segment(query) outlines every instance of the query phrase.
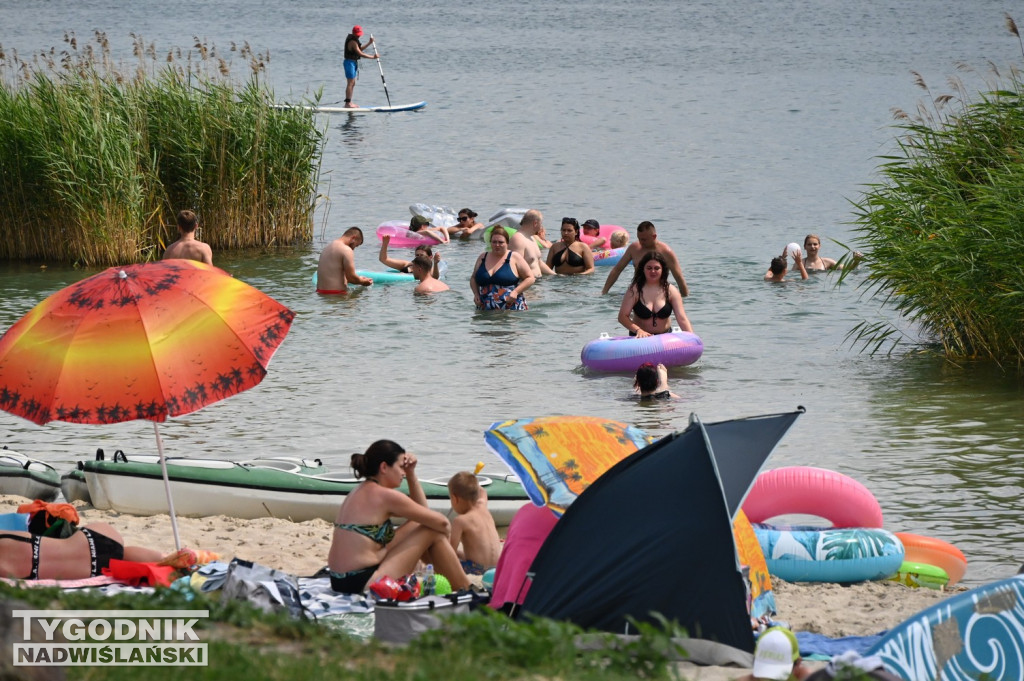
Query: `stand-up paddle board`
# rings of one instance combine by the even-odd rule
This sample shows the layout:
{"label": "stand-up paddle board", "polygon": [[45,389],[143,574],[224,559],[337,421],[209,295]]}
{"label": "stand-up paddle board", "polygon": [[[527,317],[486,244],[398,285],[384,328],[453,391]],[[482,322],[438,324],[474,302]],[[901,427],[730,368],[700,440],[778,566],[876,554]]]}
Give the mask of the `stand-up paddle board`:
{"label": "stand-up paddle board", "polygon": [[884,635],[865,655],[879,655],[886,669],[901,678],[910,680],[937,679],[944,681],[974,680],[983,678],[1000,679],[1024,679],[1024,576],[1018,575],[953,596],[916,614]]}
{"label": "stand-up paddle board", "polygon": [[418,110],[424,108],[427,104],[425,100],[417,103],[401,105],[349,108],[341,106],[320,106],[298,105],[275,105],[275,108],[286,109],[300,109],[313,111],[317,113],[333,114],[334,113],[368,113],[375,112],[388,113],[410,111]]}

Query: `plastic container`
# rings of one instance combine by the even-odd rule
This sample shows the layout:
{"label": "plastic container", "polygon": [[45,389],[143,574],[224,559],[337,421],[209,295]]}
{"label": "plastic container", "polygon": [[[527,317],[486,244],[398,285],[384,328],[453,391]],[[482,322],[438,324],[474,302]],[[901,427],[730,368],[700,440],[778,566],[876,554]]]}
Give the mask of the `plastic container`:
{"label": "plastic container", "polygon": [[427,564],[424,575],[421,592],[421,596],[426,596],[435,595],[436,589],[436,579],[433,566],[432,564]]}

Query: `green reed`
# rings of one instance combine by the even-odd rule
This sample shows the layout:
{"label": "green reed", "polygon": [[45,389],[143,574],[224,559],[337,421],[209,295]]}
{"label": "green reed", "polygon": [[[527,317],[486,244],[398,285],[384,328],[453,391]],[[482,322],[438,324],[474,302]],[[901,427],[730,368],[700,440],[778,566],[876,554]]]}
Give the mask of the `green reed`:
{"label": "green reed", "polygon": [[[1016,67],[1003,74],[991,63],[986,92],[969,102],[958,79],[949,80],[958,94],[933,97],[920,75],[915,74],[918,86],[927,91],[930,100],[913,115],[898,110],[898,153],[881,158],[882,183],[870,184],[854,206],[856,230],[866,257],[862,266],[869,272],[862,284],[873,298],[886,301],[940,345],[944,355],[953,360],[983,359],[1024,369],[1024,194],[1024,84]],[[888,347],[890,352],[908,338],[894,323],[864,321],[852,330],[849,338],[874,352]],[[1007,16],[1007,28],[1020,38],[1012,18]]]}
{"label": "green reed", "polygon": [[[81,48],[74,34],[65,35],[65,48],[38,53],[27,60],[0,47],[0,259],[35,259],[95,266],[158,259],[167,243],[177,238],[175,214],[186,207],[200,217],[200,237],[216,250],[286,245],[311,241],[324,134],[309,111],[274,109],[272,92],[259,79],[270,57],[233,44],[227,58],[219,56],[215,47],[197,39],[193,48],[158,55],[156,47],[133,35],[136,63],[114,63],[105,34],[97,32],[94,40]],[[248,79],[240,84],[230,77],[231,66],[240,59],[249,67]]]}

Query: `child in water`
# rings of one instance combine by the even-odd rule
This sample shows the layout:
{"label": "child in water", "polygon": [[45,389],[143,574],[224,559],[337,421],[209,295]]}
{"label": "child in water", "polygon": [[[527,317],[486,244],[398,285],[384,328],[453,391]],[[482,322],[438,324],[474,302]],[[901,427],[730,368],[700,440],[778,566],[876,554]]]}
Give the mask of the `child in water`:
{"label": "child in water", "polygon": [[763,277],[765,281],[778,283],[786,281],[785,277],[788,272],[788,261],[787,256],[792,256],[795,265],[799,271],[802,280],[808,279],[808,275],[806,271],[802,254],[798,246],[795,250],[789,251],[787,247],[780,256],[775,257],[771,261],[769,269]]}
{"label": "child in water", "polygon": [[459,515],[453,520],[450,539],[452,546],[457,552],[466,575],[482,575],[487,569],[496,566],[501,549],[501,544],[495,523],[487,507],[487,497],[476,476],[469,472],[458,472],[447,482],[452,509]]}
{"label": "child in water", "polygon": [[671,392],[668,385],[668,372],[666,366],[660,363],[656,366],[649,362],[645,362],[637,370],[634,382],[634,389],[639,395],[640,399],[664,399],[677,398],[678,396]]}

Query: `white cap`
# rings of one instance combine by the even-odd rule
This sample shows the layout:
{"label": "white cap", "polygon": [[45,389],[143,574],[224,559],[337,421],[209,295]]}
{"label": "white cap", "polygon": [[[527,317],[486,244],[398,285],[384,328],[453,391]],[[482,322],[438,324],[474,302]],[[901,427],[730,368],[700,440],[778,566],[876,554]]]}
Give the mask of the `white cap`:
{"label": "white cap", "polygon": [[794,662],[799,659],[799,646],[794,635],[790,630],[780,627],[772,627],[763,632],[758,639],[754,653],[753,676],[757,679],[767,679],[779,681],[784,681],[789,678],[792,671]]}

